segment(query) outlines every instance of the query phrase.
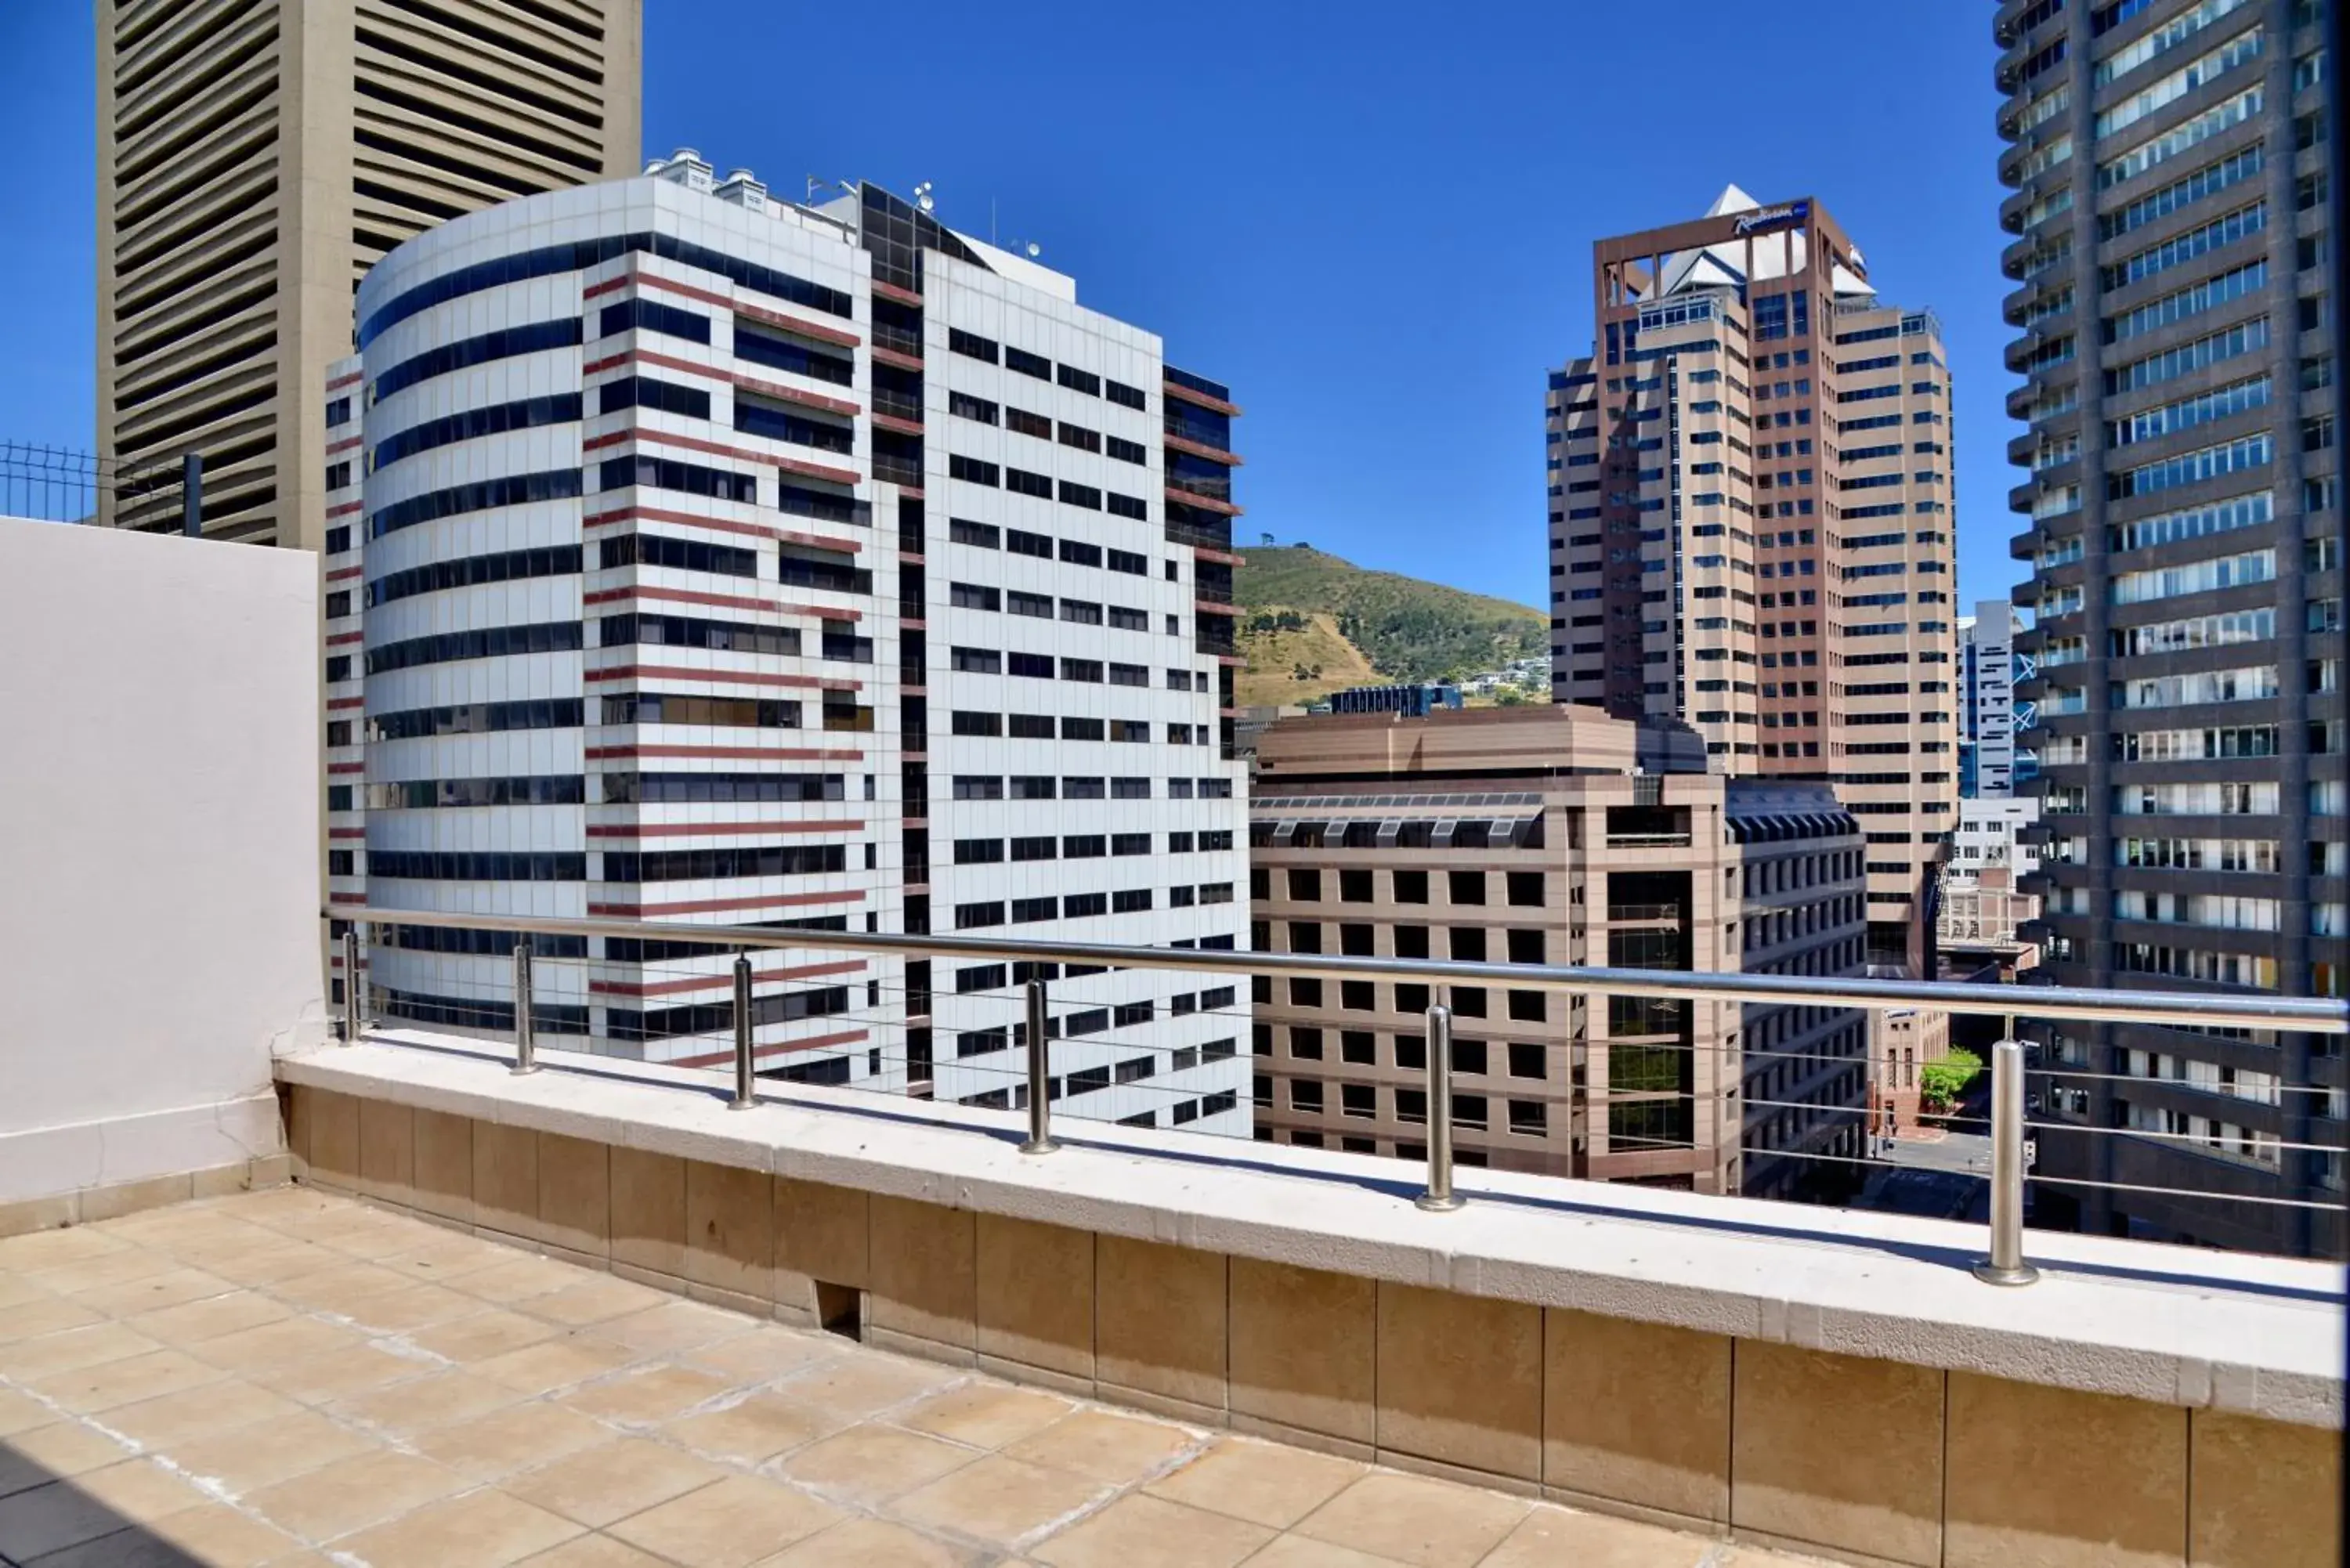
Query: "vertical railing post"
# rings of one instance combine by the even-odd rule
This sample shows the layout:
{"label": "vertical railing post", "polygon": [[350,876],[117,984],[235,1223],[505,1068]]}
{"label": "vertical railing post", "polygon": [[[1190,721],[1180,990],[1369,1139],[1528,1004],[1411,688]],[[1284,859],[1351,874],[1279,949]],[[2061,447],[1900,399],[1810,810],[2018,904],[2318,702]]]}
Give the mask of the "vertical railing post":
{"label": "vertical railing post", "polygon": [[532,939],[525,935],[512,950],[512,981],[514,1010],[515,1063],[511,1072],[517,1076],[537,1071],[533,1002]]}
{"label": "vertical railing post", "polygon": [[2039,1271],[2024,1261],[2022,1244],[2025,1122],[2022,1047],[2018,1040],[2005,1037],[1992,1046],[1991,1193],[1990,1198],[1991,1254],[1973,1267],[1974,1275],[1987,1282],[2005,1286],[2026,1285],[2038,1280]]}
{"label": "vertical railing post", "polygon": [[1024,1154],[1046,1154],[1059,1147],[1050,1135],[1049,1044],[1046,1036],[1047,1003],[1045,982],[1040,979],[1031,979],[1026,984],[1026,1064],[1028,1092],[1029,1135],[1020,1147]]}
{"label": "vertical railing post", "polygon": [[1432,1004],[1426,1013],[1426,1062],[1428,1076],[1428,1186],[1416,1202],[1418,1207],[1433,1212],[1458,1210],[1463,1202],[1453,1189],[1453,1164],[1451,1068],[1452,1018],[1448,1006]]}
{"label": "vertical railing post", "polygon": [[738,955],[733,965],[734,1087],[729,1108],[738,1110],[753,1108],[756,1104],[754,1090],[754,1019],[752,999],[753,973],[748,953]]}
{"label": "vertical railing post", "polygon": [[180,531],[192,540],[204,537],[204,453],[192,452],[180,459]]}
{"label": "vertical railing post", "polygon": [[359,971],[360,946],[358,923],[354,920],[346,929],[341,945],[345,984],[343,1030],[342,1039],[345,1044],[357,1044],[365,1027],[364,982]]}

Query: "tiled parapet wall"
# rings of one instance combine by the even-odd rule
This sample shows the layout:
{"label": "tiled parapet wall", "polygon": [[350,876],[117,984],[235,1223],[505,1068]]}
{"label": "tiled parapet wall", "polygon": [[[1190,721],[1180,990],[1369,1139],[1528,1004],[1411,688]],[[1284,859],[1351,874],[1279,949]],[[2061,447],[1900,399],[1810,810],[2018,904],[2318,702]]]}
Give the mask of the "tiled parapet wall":
{"label": "tiled parapet wall", "polygon": [[2339,1329],[2328,1269],[2078,1238],[2032,1238],[2049,1277],[2023,1292],[1981,1286],[1963,1272],[1977,1236],[1960,1227],[1476,1174],[1470,1206],[1455,1215],[1422,1214],[1408,1202],[1414,1171],[1395,1163],[1087,1128],[1058,1154],[1023,1158],[1008,1117],[820,1090],[732,1114],[704,1079],[607,1061],[513,1078],[502,1064],[448,1044],[338,1049],[281,1061],[295,1161],[303,1177],[705,1299],[805,1324],[856,1311],[872,1342],[1100,1398],[1603,1509],[1875,1564],[2329,1564],[2337,1559]]}

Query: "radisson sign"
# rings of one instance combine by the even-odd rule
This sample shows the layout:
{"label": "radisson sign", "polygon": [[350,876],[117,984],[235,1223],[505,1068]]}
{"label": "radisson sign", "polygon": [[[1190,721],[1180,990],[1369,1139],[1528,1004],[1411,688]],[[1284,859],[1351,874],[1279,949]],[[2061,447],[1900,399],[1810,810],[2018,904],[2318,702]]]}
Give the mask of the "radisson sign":
{"label": "radisson sign", "polygon": [[1809,202],[1799,202],[1788,205],[1765,209],[1742,215],[1736,221],[1735,233],[1742,236],[1786,222],[1800,222],[1808,216]]}

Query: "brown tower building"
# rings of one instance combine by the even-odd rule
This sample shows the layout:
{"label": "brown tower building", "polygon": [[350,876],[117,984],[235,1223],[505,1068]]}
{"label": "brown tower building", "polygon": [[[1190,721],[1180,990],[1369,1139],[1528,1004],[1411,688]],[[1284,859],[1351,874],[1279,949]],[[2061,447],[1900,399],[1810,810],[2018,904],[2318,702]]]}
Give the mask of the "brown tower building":
{"label": "brown tower building", "polygon": [[[98,440],[102,457],[130,465],[174,465],[189,452],[202,455],[207,535],[317,548],[323,540],[328,475],[304,455],[327,448],[327,363],[352,350],[352,297],[360,276],[391,247],[442,221],[516,196],[635,172],[639,143],[640,0],[98,0]],[[148,504],[170,517],[117,511],[111,495],[101,498],[101,521],[130,524],[177,520],[176,497]]]}
{"label": "brown tower building", "polygon": [[1922,972],[1931,929],[1934,868],[1955,821],[1957,751],[1950,376],[1935,317],[1879,302],[1859,250],[1814,200],[1762,205],[1731,186],[1703,219],[1595,244],[1595,353],[1551,374],[1546,410],[1555,700],[1600,707],[1617,718],[1677,718],[1700,731],[1714,771],[1830,784],[1866,832],[1870,963]]}

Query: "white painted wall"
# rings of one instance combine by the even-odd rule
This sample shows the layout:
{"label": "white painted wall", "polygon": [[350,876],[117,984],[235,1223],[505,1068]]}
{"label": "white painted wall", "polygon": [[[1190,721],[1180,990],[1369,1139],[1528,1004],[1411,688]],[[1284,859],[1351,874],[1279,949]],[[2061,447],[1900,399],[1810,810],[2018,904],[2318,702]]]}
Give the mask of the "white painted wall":
{"label": "white painted wall", "polygon": [[326,1026],[319,961],[317,558],[312,554],[0,518],[0,1203],[233,1163],[283,1147],[271,1084],[272,1054],[317,1043]]}

